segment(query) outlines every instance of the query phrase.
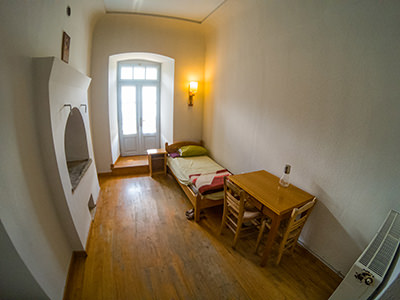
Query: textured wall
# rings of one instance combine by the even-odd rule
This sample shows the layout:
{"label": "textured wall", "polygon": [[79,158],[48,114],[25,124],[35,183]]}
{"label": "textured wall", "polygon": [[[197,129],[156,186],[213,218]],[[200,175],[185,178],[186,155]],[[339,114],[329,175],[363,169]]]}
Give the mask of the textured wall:
{"label": "textured wall", "polygon": [[[9,239],[3,241],[13,243],[7,248],[16,250],[20,260],[15,262],[15,273],[21,274],[18,289],[35,289],[39,286],[50,299],[61,299],[72,251],[57,215],[44,171],[42,158],[34,116],[33,82],[32,77],[32,57],[54,56],[60,58],[61,52],[62,32],[66,31],[71,36],[70,57],[70,65],[87,75],[90,68],[91,34],[96,15],[104,13],[104,7],[101,0],[77,1],[79,0],[63,1],[35,0],[37,1],[0,1],[0,37],[2,42],[0,49],[0,136],[1,143],[0,160],[0,218]],[[8,275],[8,271],[1,266],[0,279]],[[66,6],[71,5],[72,11],[71,17],[66,16]],[[27,269],[32,276],[24,276]],[[20,264],[26,265],[19,273]],[[11,293],[17,287],[9,286]]]}
{"label": "textured wall", "polygon": [[[193,23],[163,18],[136,15],[106,14],[96,25],[93,42],[92,69],[92,117],[91,121],[93,132],[94,149],[98,172],[108,172],[112,161],[110,138],[108,95],[108,63],[110,55],[133,52],[146,52],[163,55],[175,59],[175,75],[173,116],[173,137],[174,141],[189,139],[201,140],[202,132],[203,100],[204,52],[204,40],[201,25]],[[188,107],[187,102],[188,94],[187,87],[190,80],[199,80],[199,93],[196,98],[194,107]]]}
{"label": "textured wall", "polygon": [[390,209],[400,209],[400,141],[399,137],[400,119],[399,83],[400,73],[400,3],[396,1],[254,1],[229,0],[207,20],[205,81],[206,87],[203,128],[203,139],[217,160],[233,172],[240,172],[265,169],[277,175],[282,174],[285,162],[293,165],[291,177],[293,183],[318,197],[319,201],[301,237],[305,245],[340,272],[345,273],[373,236]]}

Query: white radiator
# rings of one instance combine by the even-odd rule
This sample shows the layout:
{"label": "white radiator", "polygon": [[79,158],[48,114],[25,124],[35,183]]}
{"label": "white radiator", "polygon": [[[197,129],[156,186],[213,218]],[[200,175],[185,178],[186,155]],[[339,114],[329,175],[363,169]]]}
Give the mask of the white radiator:
{"label": "white radiator", "polygon": [[366,300],[370,297],[383,281],[397,253],[400,241],[400,215],[398,211],[391,210],[385,220],[378,232],[359,258],[354,264],[341,283],[328,300]]}

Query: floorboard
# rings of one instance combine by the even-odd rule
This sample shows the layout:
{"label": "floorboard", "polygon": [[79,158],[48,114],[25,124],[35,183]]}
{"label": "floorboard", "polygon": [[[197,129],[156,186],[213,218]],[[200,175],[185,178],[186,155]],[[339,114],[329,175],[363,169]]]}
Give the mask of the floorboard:
{"label": "floorboard", "polygon": [[100,177],[101,190],[86,257],[78,259],[73,263],[72,270],[65,294],[65,299],[240,299],[308,299],[328,299],[341,280],[337,275],[301,247],[296,247],[294,257],[284,255],[279,267],[274,265],[274,253],[263,269],[259,265],[261,257],[253,252],[255,241],[254,236],[239,240],[236,250],[231,249],[233,234],[226,229],[221,236],[217,235],[223,210],[219,207],[205,210],[205,217],[198,223],[186,220],[185,211],[191,208],[190,203],[178,185],[171,176],[158,175],[153,177]]}
{"label": "floorboard", "polygon": [[138,156],[133,156],[119,157],[114,166],[114,168],[120,168],[138,166],[144,166],[148,165],[148,159],[147,155],[136,155]]}

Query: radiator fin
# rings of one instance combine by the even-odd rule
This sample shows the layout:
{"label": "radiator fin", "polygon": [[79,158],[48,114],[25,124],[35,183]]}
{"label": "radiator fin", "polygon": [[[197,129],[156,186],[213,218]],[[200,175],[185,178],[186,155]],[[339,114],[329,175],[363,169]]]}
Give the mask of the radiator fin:
{"label": "radiator fin", "polygon": [[396,213],[393,211],[391,211],[380,231],[377,234],[375,238],[371,243],[368,248],[359,260],[360,263],[366,267],[368,266],[368,265],[374,257],[376,253],[381,245],[387,234],[390,229],[394,219],[396,217]]}
{"label": "radiator fin", "polygon": [[[347,274],[340,285],[331,296],[328,300],[334,300],[353,299],[364,300],[375,299],[374,294],[376,290],[390,273],[389,269],[393,266],[393,262],[397,260],[396,255],[400,255],[400,213],[394,210],[391,210],[374,237]],[[365,277],[360,282],[360,279],[369,271],[374,279],[373,284],[368,284]],[[397,268],[398,262],[395,267]],[[396,294],[392,292],[390,294]]]}
{"label": "radiator fin", "polygon": [[395,238],[399,240],[400,240],[400,217],[398,214],[396,218],[396,219],[389,233],[391,235]]}
{"label": "radiator fin", "polygon": [[386,272],[386,271],[389,267],[393,257],[397,249],[398,244],[398,240],[397,240],[389,235],[387,235],[387,236],[381,247],[369,266],[370,271],[371,270],[378,275],[382,277]]}

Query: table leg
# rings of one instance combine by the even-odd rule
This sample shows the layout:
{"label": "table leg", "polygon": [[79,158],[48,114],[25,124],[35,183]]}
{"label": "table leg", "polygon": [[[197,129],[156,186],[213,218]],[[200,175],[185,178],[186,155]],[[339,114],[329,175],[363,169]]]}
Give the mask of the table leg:
{"label": "table leg", "polygon": [[167,173],[167,155],[165,152],[164,157],[164,175],[168,174]]}
{"label": "table leg", "polygon": [[149,169],[150,176],[154,175],[152,173],[152,157],[149,153],[148,155],[148,159]]}
{"label": "table leg", "polygon": [[265,266],[266,262],[267,262],[268,256],[271,250],[277,234],[278,232],[279,227],[281,219],[277,216],[273,218],[272,219],[271,228],[268,234],[268,235],[264,251],[261,262],[260,266]]}

